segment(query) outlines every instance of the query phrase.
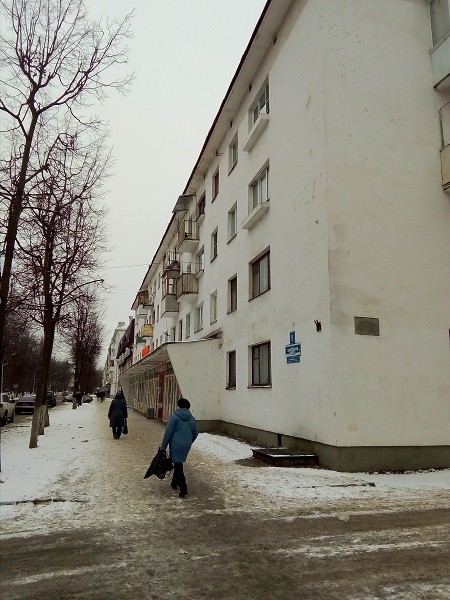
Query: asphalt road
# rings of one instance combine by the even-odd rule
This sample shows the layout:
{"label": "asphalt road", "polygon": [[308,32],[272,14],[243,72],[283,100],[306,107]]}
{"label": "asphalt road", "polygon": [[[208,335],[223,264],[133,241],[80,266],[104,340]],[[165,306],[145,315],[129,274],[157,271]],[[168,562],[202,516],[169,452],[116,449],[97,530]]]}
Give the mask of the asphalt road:
{"label": "asphalt road", "polygon": [[[113,440],[107,427],[90,448],[92,469],[77,476],[77,465],[68,465],[67,472],[23,521],[19,511],[12,522],[4,523],[0,567],[2,600],[30,599],[183,599],[208,598],[215,599],[302,600],[419,599],[442,600],[450,598],[449,502],[415,502],[379,497],[375,493],[356,506],[354,500],[337,501],[333,506],[279,502],[274,498],[264,498],[236,482],[232,470],[259,468],[251,464],[226,467],[220,460],[192,451],[186,469],[190,496],[181,500],[170,487],[168,480],[142,479],[153,448],[159,445],[163,430],[161,425],[133,412],[130,416],[130,435],[118,441]],[[104,418],[107,408],[106,403],[92,407],[93,418]],[[30,514],[46,527],[29,526]]]}

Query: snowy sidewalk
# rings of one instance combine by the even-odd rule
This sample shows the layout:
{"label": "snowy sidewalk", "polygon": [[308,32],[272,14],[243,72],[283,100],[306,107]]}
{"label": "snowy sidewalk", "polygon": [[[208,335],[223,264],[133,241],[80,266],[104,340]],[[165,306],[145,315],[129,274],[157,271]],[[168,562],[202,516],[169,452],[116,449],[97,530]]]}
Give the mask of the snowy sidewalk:
{"label": "snowy sidewalk", "polygon": [[[91,486],[103,487],[108,481],[109,474],[100,474],[111,452],[117,452],[123,471],[136,488],[135,495],[139,496],[142,490],[159,491],[161,484],[148,479],[144,486],[141,480],[152,454],[156,450],[164,429],[160,423],[148,420],[134,411],[130,411],[130,434],[117,441],[112,440],[106,417],[109,400],[101,404],[96,400],[73,411],[70,402],[60,405],[50,411],[51,424],[44,436],[39,436],[38,449],[28,449],[31,417],[17,418],[16,424],[1,428],[1,442],[0,505],[4,514],[18,508],[18,504],[71,500],[71,502],[91,501],[102,498],[101,490],[88,492],[83,482],[91,479]],[[370,511],[370,504],[377,508],[381,502],[444,506],[450,506],[450,469],[415,473],[391,474],[340,473],[323,469],[271,467],[263,464],[250,467],[238,462],[252,457],[251,446],[225,436],[202,433],[198,438],[188,459],[187,470],[195,494],[195,483],[209,470],[216,479],[215,486],[223,490],[226,508],[246,505],[247,510],[263,510],[268,502],[288,507],[309,507],[311,511],[341,508],[347,511],[351,505]]]}

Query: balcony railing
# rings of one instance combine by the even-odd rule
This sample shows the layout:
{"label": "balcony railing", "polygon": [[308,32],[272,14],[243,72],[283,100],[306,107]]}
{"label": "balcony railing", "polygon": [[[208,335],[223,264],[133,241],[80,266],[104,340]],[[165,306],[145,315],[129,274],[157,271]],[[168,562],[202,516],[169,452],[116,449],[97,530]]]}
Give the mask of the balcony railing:
{"label": "balcony railing", "polygon": [[169,273],[167,272],[173,273],[172,277],[178,276],[180,269],[180,264],[179,255],[177,251],[172,251],[166,253],[163,260],[163,273]]}
{"label": "balcony railing", "polygon": [[194,296],[198,294],[198,281],[195,277],[193,273],[182,273],[178,279],[176,283],[176,296],[177,300],[182,296]]}
{"label": "balcony railing", "polygon": [[199,240],[198,231],[198,226],[197,222],[190,220],[185,220],[180,223],[178,234],[178,248],[180,252],[190,252],[194,251],[197,245]]}
{"label": "balcony railing", "polygon": [[154,298],[153,295],[149,294],[148,290],[143,290],[138,292],[137,297],[137,302],[138,306],[149,307],[153,306],[154,302]]}

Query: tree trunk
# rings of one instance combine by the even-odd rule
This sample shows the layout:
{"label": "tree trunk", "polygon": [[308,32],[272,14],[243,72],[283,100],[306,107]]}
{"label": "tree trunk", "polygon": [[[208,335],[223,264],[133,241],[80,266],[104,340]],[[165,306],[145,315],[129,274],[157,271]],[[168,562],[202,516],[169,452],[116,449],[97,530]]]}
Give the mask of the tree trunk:
{"label": "tree trunk", "polygon": [[[0,274],[0,364],[3,364],[5,350],[4,345],[6,321],[6,314],[10,285],[11,275],[18,228],[21,214],[23,209],[23,200],[30,158],[31,147],[37,122],[38,116],[33,110],[33,114],[29,129],[25,137],[25,141],[17,185],[12,198],[8,213],[8,221],[7,228],[4,240],[3,269]],[[1,383],[2,377],[2,371],[0,368],[0,389],[2,389]]]}
{"label": "tree trunk", "polygon": [[47,385],[50,368],[50,364],[52,352],[56,324],[53,319],[48,318],[44,320],[44,335],[41,359],[41,368],[39,373],[36,398],[35,409],[33,417],[32,428],[30,436],[30,442],[29,447],[33,448],[37,447],[38,435],[44,434],[47,406]]}

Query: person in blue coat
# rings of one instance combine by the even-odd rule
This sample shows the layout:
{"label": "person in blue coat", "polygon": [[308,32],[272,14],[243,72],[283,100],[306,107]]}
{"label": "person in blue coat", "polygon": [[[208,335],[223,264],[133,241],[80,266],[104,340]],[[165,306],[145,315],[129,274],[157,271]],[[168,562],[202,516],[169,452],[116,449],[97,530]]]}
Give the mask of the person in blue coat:
{"label": "person in blue coat", "polygon": [[108,417],[110,421],[110,427],[112,427],[113,435],[114,439],[119,439],[121,434],[125,419],[129,418],[128,417],[126,399],[121,389],[116,394],[110,405],[108,413]]}
{"label": "person in blue coat", "polygon": [[187,399],[180,397],[177,402],[179,408],[169,417],[161,446],[164,451],[169,444],[170,457],[174,465],[174,471],[171,486],[174,489],[180,489],[179,496],[184,498],[187,494],[187,486],[183,468],[183,464],[185,461],[193,443],[198,435],[198,428],[197,423],[190,410],[190,403]]}

